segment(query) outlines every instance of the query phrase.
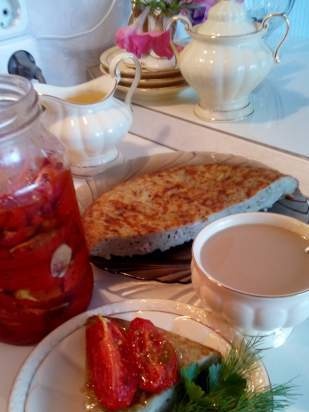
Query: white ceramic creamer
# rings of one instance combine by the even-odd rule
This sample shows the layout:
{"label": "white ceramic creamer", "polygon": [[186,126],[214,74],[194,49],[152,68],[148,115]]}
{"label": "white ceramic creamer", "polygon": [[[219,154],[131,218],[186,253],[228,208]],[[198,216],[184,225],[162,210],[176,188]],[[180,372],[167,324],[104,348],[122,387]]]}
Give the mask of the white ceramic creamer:
{"label": "white ceramic creamer", "polygon": [[[110,69],[111,75],[105,75],[85,83],[71,87],[60,87],[42,84],[34,84],[35,88],[39,94],[42,105],[45,109],[43,120],[45,126],[64,144],[73,172],[80,175],[90,175],[98,173],[104,168],[106,164],[114,160],[118,156],[117,144],[127,133],[132,123],[131,99],[140,79],[141,70],[139,61],[132,54],[124,53],[119,55],[112,61]],[[135,77],[124,102],[115,98],[114,93],[120,78],[119,65],[122,60],[133,60],[136,68]]]}

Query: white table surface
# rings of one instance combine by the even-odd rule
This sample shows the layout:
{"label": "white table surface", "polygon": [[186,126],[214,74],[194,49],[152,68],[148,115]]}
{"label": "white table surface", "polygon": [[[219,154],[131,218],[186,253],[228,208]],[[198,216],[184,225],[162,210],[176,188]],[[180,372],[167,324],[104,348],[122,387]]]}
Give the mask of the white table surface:
{"label": "white table surface", "polygon": [[[295,382],[298,386],[297,391],[301,395],[287,411],[292,412],[309,412],[309,373],[308,369],[309,359],[309,320],[297,327],[284,346],[277,349],[272,349],[264,353],[264,361],[269,373],[271,381],[275,383],[283,383],[295,377]],[[91,308],[129,298],[158,298],[176,300],[192,304],[199,304],[199,300],[193,291],[190,285],[165,285],[154,282],[144,282],[125,279],[95,270],[95,286]],[[6,412],[10,389],[14,381],[16,374],[33,347],[18,347],[0,343],[0,412]],[[129,158],[169,151],[171,150],[132,135],[128,135],[120,147],[123,154]]]}
{"label": "white table surface", "polygon": [[178,150],[193,151],[203,151],[223,153],[231,153],[262,162],[282,172],[298,178],[302,192],[309,197],[309,133],[309,40],[292,44],[283,50],[281,65],[275,66],[269,76],[256,91],[253,95],[255,113],[247,119],[239,122],[220,122],[208,123],[196,117],[193,111],[193,107],[198,101],[197,95],[192,89],[188,88],[175,98],[161,99],[155,101],[139,100],[134,107],[134,121],[131,129],[131,133],[153,142]]}
{"label": "white table surface", "polygon": [[[191,88],[187,89],[175,98],[167,100],[160,100],[155,103],[141,100],[138,104],[153,111],[168,115],[174,118],[184,120],[193,124],[202,126],[209,129],[209,133],[214,132],[221,132],[254,142],[266,145],[309,158],[309,140],[308,136],[309,114],[309,40],[304,40],[300,42],[292,42],[283,48],[281,55],[281,63],[274,66],[272,72],[254,93],[252,99],[255,110],[254,114],[243,121],[231,122],[207,122],[198,118],[193,111],[193,107],[198,101],[197,95]],[[145,126],[145,135],[147,135],[147,126],[149,130],[149,122]],[[191,141],[193,145],[196,139],[193,135]],[[212,134],[214,141],[217,135]],[[166,129],[164,135],[168,134]],[[137,118],[139,123],[141,119]]]}

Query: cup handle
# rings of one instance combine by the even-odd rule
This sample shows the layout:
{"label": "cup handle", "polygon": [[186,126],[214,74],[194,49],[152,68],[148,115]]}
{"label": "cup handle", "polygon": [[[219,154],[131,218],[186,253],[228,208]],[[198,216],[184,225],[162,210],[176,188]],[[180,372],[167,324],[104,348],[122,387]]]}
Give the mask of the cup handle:
{"label": "cup handle", "polygon": [[133,54],[124,52],[114,57],[111,62],[109,67],[109,71],[111,75],[115,78],[117,85],[121,79],[121,75],[120,66],[121,62],[128,60],[133,60],[135,67],[135,74],[134,79],[129,89],[125,98],[125,103],[131,106],[132,98],[136,89],[137,88],[141,78],[141,64],[137,57]]}
{"label": "cup handle", "polygon": [[[179,15],[172,17],[169,21],[167,25],[166,30],[169,30],[174,27],[174,26],[178,21],[182,21],[184,23],[186,31],[190,33],[192,30],[192,24],[190,20],[190,19],[185,16]],[[170,45],[175,55],[177,61],[179,64],[179,53],[177,49],[176,45],[173,40],[173,36],[171,34],[171,38]]]}
{"label": "cup handle", "polygon": [[279,17],[283,19],[286,27],[285,30],[284,34],[273,54],[274,61],[277,63],[280,63],[280,59],[279,52],[285,41],[288,35],[290,28],[290,23],[288,17],[285,13],[273,13],[268,15],[263,19],[262,24],[262,28],[266,30],[267,31],[269,27],[269,21],[274,17]]}

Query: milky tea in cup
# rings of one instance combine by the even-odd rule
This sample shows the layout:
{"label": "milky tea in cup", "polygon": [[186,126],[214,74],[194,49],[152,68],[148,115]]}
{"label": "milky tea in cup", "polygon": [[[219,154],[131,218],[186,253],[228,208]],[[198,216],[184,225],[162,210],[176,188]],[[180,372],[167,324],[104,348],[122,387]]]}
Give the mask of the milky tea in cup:
{"label": "milky tea in cup", "polygon": [[205,227],[198,235],[193,243],[192,264],[192,282],[195,289],[207,307],[223,317],[236,329],[245,335],[256,336],[274,336],[266,342],[272,346],[280,346],[295,326],[309,317],[309,226],[295,219],[283,215],[262,212],[236,214],[218,220]]}
{"label": "milky tea in cup", "polygon": [[296,293],[309,289],[309,239],[286,228],[265,224],[258,224],[254,223],[229,227],[212,236],[202,248],[202,264],[206,271],[219,282],[227,286],[245,293],[267,296],[279,296]]}

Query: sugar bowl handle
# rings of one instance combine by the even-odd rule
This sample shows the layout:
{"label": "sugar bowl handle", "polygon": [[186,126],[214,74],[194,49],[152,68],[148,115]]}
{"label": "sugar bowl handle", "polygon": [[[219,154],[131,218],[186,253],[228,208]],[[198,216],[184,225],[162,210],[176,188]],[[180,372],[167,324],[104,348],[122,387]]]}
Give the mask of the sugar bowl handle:
{"label": "sugar bowl handle", "polygon": [[283,36],[273,54],[274,60],[276,63],[280,63],[280,59],[279,52],[285,41],[288,35],[290,28],[290,23],[288,17],[285,13],[273,13],[268,15],[263,19],[262,24],[262,28],[267,31],[269,27],[269,23],[272,18],[277,17],[278,17],[284,20],[285,26],[285,30]]}
{"label": "sugar bowl handle", "polygon": [[120,54],[113,58],[110,64],[109,69],[110,74],[115,78],[117,84],[120,82],[121,78],[120,64],[128,60],[133,61],[135,68],[135,74],[134,79],[129,89],[125,98],[125,103],[131,106],[132,98],[140,81],[141,77],[141,63],[134,54],[125,52]]}
{"label": "sugar bowl handle", "polygon": [[[166,30],[171,30],[171,31],[171,33],[175,32],[172,30],[174,26],[178,21],[182,21],[184,23],[186,31],[190,34],[192,30],[192,24],[190,20],[190,19],[185,16],[179,15],[172,17],[169,21],[166,27]],[[176,45],[173,40],[173,34],[171,34],[171,39],[170,44],[171,47],[175,55],[177,62],[179,62],[179,52]]]}

